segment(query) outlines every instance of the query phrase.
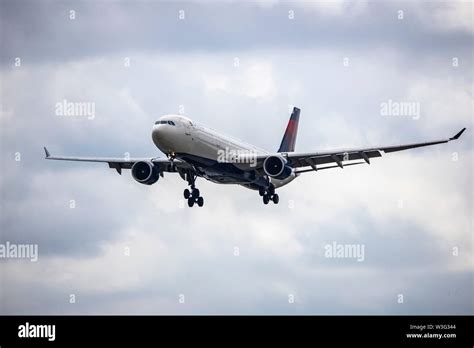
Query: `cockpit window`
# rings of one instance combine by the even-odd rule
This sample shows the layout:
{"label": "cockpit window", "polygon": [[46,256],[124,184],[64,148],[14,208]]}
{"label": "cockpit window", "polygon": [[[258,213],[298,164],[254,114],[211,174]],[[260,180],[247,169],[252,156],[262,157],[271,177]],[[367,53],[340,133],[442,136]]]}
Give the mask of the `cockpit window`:
{"label": "cockpit window", "polygon": [[161,121],[157,121],[156,120],[155,125],[163,124],[167,124],[170,125],[175,126],[175,125],[174,121],[169,121],[159,120]]}

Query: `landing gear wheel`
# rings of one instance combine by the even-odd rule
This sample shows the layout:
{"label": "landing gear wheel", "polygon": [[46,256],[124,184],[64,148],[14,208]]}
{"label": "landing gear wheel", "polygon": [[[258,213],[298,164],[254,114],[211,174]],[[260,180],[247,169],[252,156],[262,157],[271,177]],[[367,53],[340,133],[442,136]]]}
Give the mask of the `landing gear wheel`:
{"label": "landing gear wheel", "polygon": [[189,207],[193,207],[193,206],[195,202],[194,198],[190,197],[188,199],[188,205]]}
{"label": "landing gear wheel", "polygon": [[189,198],[191,194],[189,190],[190,189],[185,189],[184,192],[184,198],[187,199]]}
{"label": "landing gear wheel", "polygon": [[202,207],[204,203],[203,197],[198,197],[197,199],[197,203],[199,207]]}
{"label": "landing gear wheel", "polygon": [[195,188],[192,191],[192,197],[196,199],[200,196],[200,193],[199,189]]}
{"label": "landing gear wheel", "polygon": [[268,186],[268,191],[269,195],[273,195],[275,192],[275,188],[273,184],[270,184],[269,188]]}
{"label": "landing gear wheel", "polygon": [[274,194],[272,198],[274,204],[278,204],[279,202],[279,196],[278,194]]}
{"label": "landing gear wheel", "polygon": [[259,190],[259,194],[260,196],[264,196],[265,194],[265,189],[262,187],[260,187]]}
{"label": "landing gear wheel", "polygon": [[264,195],[263,198],[263,202],[264,204],[268,204],[270,199],[271,198],[267,195]]}

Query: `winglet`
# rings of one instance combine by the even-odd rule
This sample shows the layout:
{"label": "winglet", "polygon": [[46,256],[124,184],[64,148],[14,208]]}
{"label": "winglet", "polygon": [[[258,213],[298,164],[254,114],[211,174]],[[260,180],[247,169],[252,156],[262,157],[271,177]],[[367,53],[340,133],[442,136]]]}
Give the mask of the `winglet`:
{"label": "winglet", "polygon": [[46,158],[50,157],[50,154],[46,147],[44,147],[45,154]]}
{"label": "winglet", "polygon": [[462,130],[458,132],[455,136],[452,137],[448,140],[457,140],[462,134],[466,129],[467,128],[463,128]]}

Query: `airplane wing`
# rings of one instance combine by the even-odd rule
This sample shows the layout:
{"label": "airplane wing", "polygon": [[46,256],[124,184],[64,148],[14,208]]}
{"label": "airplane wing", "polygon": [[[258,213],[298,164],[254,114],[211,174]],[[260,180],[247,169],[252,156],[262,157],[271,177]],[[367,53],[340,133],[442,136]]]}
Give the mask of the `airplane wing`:
{"label": "airplane wing", "polygon": [[46,159],[53,160],[74,161],[91,162],[108,163],[109,167],[116,169],[120,175],[122,169],[131,169],[134,163],[141,161],[146,161],[161,165],[160,166],[161,171],[168,172],[176,172],[177,168],[188,169],[193,169],[190,165],[185,162],[176,159],[172,161],[166,158],[129,158],[123,157],[124,158],[93,157],[84,157],[62,156],[52,156],[45,146],[44,148]]}
{"label": "airplane wing", "polygon": [[[342,168],[347,165],[361,164],[365,162],[347,163],[343,163],[347,161],[362,160],[369,164],[370,164],[370,158],[382,157],[382,153],[388,153],[421,147],[445,143],[459,138],[466,129],[464,128],[451,138],[450,138],[426,142],[388,146],[381,146],[364,148],[346,149],[342,149],[329,151],[308,153],[299,153],[295,152],[283,153],[282,154],[293,168],[301,168],[308,167],[312,169],[296,169],[296,173],[300,173],[319,170],[339,167]],[[334,162],[337,165],[329,166],[323,166]]]}

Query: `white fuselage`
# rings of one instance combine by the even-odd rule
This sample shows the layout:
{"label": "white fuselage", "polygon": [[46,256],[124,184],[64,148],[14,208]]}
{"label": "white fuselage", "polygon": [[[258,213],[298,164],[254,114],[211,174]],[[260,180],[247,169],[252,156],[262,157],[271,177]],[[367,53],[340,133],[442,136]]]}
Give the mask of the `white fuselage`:
{"label": "white fuselage", "polygon": [[[212,129],[196,123],[186,117],[178,115],[165,115],[158,120],[153,127],[152,138],[155,145],[164,153],[168,156],[174,157],[185,160],[187,162],[193,162],[205,172],[203,176],[207,179],[219,183],[248,184],[248,179],[255,168],[257,156],[268,154],[268,152],[250,144],[220,133]],[[237,177],[230,178],[219,170],[223,166],[217,166],[214,164],[230,164],[244,172],[241,180]],[[277,187],[282,186],[293,180],[296,176],[292,175],[284,180],[271,179],[271,182]]]}

